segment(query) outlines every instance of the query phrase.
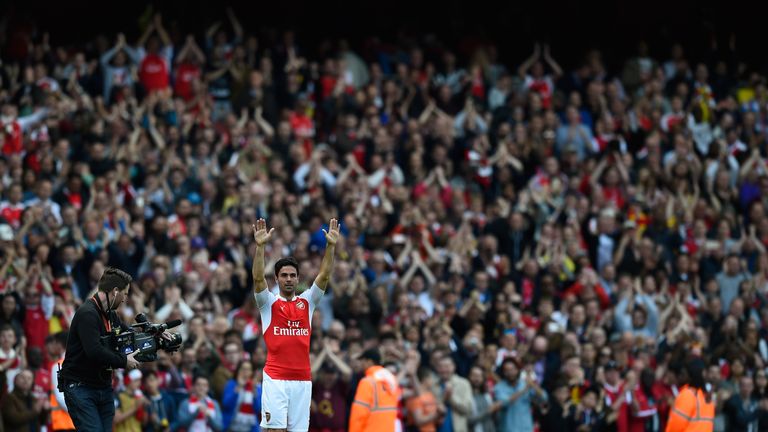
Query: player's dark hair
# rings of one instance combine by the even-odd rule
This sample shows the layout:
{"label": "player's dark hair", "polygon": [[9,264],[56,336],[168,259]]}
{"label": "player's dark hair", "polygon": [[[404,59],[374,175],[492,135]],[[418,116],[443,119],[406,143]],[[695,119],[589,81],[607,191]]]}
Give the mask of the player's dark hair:
{"label": "player's dark hair", "polygon": [[286,266],[293,266],[296,270],[298,276],[299,268],[299,264],[297,260],[293,257],[286,257],[278,260],[275,265],[274,272],[275,276],[277,276],[282,268]]}

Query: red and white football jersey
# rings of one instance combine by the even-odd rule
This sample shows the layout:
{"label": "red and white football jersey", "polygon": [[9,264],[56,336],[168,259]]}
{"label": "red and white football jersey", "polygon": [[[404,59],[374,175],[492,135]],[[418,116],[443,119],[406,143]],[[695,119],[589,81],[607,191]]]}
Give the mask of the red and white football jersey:
{"label": "red and white football jersey", "polygon": [[267,358],[264,372],[274,380],[311,381],[309,354],[312,315],[316,306],[325,292],[314,284],[311,288],[291,300],[287,300],[266,290],[255,294],[256,302],[260,312],[264,337],[267,349]]}

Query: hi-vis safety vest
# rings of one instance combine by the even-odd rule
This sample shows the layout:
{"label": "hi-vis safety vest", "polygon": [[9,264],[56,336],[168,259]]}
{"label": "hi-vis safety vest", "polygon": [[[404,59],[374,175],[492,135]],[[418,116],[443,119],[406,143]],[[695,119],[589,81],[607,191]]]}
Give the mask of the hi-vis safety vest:
{"label": "hi-vis safety vest", "polygon": [[715,407],[715,403],[711,400],[707,402],[705,393],[702,390],[684,386],[679,393],[670,412],[666,432],[712,432],[714,427]]}
{"label": "hi-vis safety vest", "polygon": [[366,370],[366,376],[359,382],[352,407],[349,423],[349,432],[392,432],[396,430],[398,411],[398,405],[401,395],[401,391],[396,378],[389,370],[381,366],[374,366]]}
{"label": "hi-vis safety vest", "polygon": [[[75,430],[75,427],[71,418],[66,410],[58,404],[54,391],[52,391],[50,396],[51,414],[51,424],[53,431]],[[60,368],[63,362],[63,358],[57,362]]]}

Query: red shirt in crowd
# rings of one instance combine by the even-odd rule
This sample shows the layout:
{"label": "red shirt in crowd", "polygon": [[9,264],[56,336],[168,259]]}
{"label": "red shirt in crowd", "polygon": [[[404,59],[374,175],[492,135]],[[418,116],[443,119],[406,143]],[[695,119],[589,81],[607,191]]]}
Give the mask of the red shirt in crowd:
{"label": "red shirt in crowd", "polygon": [[21,225],[21,219],[22,215],[25,205],[21,202],[14,204],[7,202],[0,203],[0,217],[4,218],[13,228],[18,229]]}
{"label": "red shirt in crowd", "polygon": [[337,82],[337,78],[333,76],[329,75],[325,75],[320,78],[321,92],[322,99],[326,99],[326,98],[330,97],[335,87]]}
{"label": "red shirt in crowd", "polygon": [[4,139],[2,147],[2,155],[12,155],[21,153],[23,146],[22,138],[23,132],[20,123],[16,120],[6,123],[0,122],[0,128],[2,128],[2,132]]}
{"label": "red shirt in crowd", "polygon": [[42,293],[38,304],[32,306],[25,304],[25,315],[23,327],[27,342],[27,347],[38,347],[44,353],[46,353],[45,346],[45,340],[49,334],[49,321],[53,314],[55,301],[53,296]]}
{"label": "red shirt in crowd", "polygon": [[[594,287],[595,294],[596,294],[600,302],[601,308],[605,309],[610,306],[610,298],[601,284],[597,283]],[[562,297],[564,298],[570,295],[578,297],[580,296],[585,287],[581,282],[576,282],[568,288],[562,293]]]}
{"label": "red shirt in crowd", "polygon": [[657,381],[652,388],[653,396],[656,401],[659,416],[660,430],[664,430],[669,417],[670,410],[678,393],[678,389],[677,386],[670,386]]}
{"label": "red shirt in crowd", "polygon": [[169,67],[165,58],[161,54],[153,53],[145,56],[141,63],[139,71],[139,78],[145,89],[149,93],[167,88],[169,85]]}
{"label": "red shirt in crowd", "polygon": [[655,402],[651,402],[643,390],[638,386],[632,393],[632,397],[637,403],[637,410],[633,410],[631,402],[627,401],[629,406],[628,431],[631,432],[645,432],[645,427],[646,421],[652,420],[653,416],[657,416],[657,408]]}
{"label": "red shirt in crowd", "polygon": [[623,209],[626,203],[623,190],[619,187],[609,187],[606,186],[602,188],[603,197],[609,202],[613,202],[614,206],[618,209]]}
{"label": "red shirt in crowd", "polygon": [[36,399],[48,399],[51,389],[51,368],[41,368],[34,371],[34,385],[32,391],[32,393]]}
{"label": "red shirt in crowd", "polygon": [[194,94],[193,83],[195,80],[199,79],[201,75],[201,71],[199,66],[194,64],[185,62],[179,65],[176,69],[174,90],[176,95],[187,101],[193,98]]}

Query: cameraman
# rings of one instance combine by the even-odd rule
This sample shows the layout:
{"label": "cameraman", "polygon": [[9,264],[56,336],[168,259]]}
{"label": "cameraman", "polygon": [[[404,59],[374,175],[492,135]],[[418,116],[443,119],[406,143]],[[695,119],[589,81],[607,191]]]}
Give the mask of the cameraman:
{"label": "cameraman", "polygon": [[[63,391],[67,407],[77,431],[111,431],[115,414],[114,397],[112,387],[112,373],[114,369],[123,368],[130,370],[139,368],[139,364],[135,357],[138,351],[127,355],[115,352],[102,345],[101,338],[111,332],[113,328],[128,329],[120,321],[115,310],[126,301],[132,277],[119,269],[106,268],[98,283],[98,290],[94,296],[83,303],[76,312],[71,324],[65,357],[59,379],[59,388]],[[167,339],[172,336],[166,332],[162,336]]]}

